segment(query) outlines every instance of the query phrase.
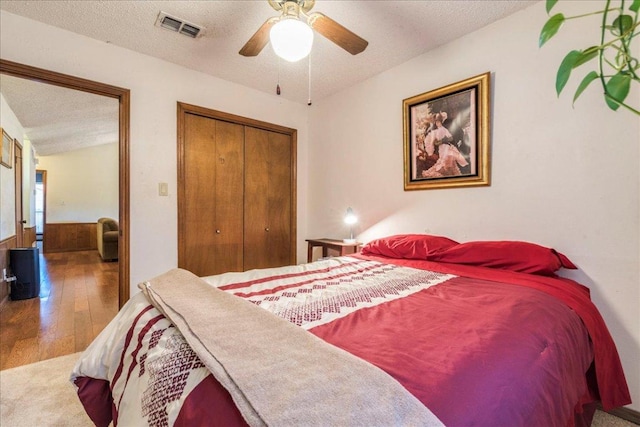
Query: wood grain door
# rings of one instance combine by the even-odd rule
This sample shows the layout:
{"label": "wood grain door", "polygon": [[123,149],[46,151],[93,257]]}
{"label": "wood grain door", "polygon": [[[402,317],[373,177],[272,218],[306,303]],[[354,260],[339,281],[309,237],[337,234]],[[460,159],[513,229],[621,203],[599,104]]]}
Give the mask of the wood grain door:
{"label": "wood grain door", "polygon": [[183,194],[179,211],[180,245],[178,266],[187,269],[200,276],[211,275],[229,271],[243,271],[243,214],[244,126],[193,114],[186,113],[184,119],[184,130],[182,152],[184,165],[181,169],[181,187]]}
{"label": "wood grain door", "polygon": [[244,238],[245,245],[244,256],[244,270],[288,265],[292,263],[292,184],[293,180],[292,157],[292,143],[290,135],[250,127],[245,129],[245,169]]}

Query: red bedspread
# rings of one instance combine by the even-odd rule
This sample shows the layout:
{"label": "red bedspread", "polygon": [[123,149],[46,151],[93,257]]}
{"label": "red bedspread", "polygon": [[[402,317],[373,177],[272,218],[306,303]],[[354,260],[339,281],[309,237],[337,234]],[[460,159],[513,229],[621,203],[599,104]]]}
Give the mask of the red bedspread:
{"label": "red bedspread", "polygon": [[612,338],[601,315],[591,300],[588,288],[572,280],[564,278],[533,275],[503,270],[454,264],[440,263],[426,261],[391,259],[380,257],[359,255],[364,259],[376,259],[380,261],[454,274],[471,278],[482,279],[519,285],[524,286],[544,292],[560,300],[577,313],[586,327],[594,346],[597,390],[591,390],[596,393],[595,397],[601,401],[604,409],[608,410],[632,403],[617,350]]}
{"label": "red bedspread", "polygon": [[[343,262],[356,271],[352,274],[328,267],[320,272],[304,267],[278,275],[277,279],[244,277],[224,283],[220,288],[263,306],[273,305],[269,310],[304,327],[317,336],[362,358],[386,371],[422,402],[447,426],[565,426],[573,424],[575,414],[580,414],[584,405],[600,395],[605,409],[630,403],[629,395],[615,347],[600,315],[591,302],[586,288],[570,280],[466,266],[410,260],[397,260],[358,255]],[[226,398],[221,407],[229,407],[228,394],[209,376],[182,398],[175,425],[232,425],[244,423],[237,411],[217,409],[210,401],[212,391]],[[372,267],[371,260],[436,272],[418,275],[425,286],[417,287],[409,280],[379,280],[385,268]],[[367,275],[375,276],[380,285],[326,293],[322,298],[304,300],[304,295],[345,282],[363,282]],[[140,343],[131,346],[140,357],[146,357],[145,335],[153,336],[156,347],[163,332],[146,326],[146,320],[139,326],[130,326],[130,335],[138,335]],[[131,381],[136,378],[137,361],[125,362],[129,356],[126,346],[120,364],[130,363]],[[77,383],[87,384],[82,378],[90,376],[80,363],[74,373]],[[594,355],[597,386],[588,378]],[[292,309],[283,300],[301,299],[305,301]],[[80,392],[83,403],[93,396]],[[111,392],[122,393],[111,384]],[[104,403],[111,412],[111,401]],[[86,359],[102,357],[94,354]]]}

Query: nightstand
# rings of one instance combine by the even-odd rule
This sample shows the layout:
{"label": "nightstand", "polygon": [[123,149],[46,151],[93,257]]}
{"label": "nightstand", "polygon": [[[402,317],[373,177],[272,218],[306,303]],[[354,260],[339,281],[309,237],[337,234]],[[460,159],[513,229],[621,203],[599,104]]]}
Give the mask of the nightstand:
{"label": "nightstand", "polygon": [[329,248],[330,249],[337,251],[341,256],[351,254],[357,252],[359,247],[362,245],[358,242],[350,243],[346,243],[342,240],[330,239],[323,238],[321,239],[307,239],[308,245],[308,262],[313,262],[313,247],[322,247],[322,258],[327,257]]}

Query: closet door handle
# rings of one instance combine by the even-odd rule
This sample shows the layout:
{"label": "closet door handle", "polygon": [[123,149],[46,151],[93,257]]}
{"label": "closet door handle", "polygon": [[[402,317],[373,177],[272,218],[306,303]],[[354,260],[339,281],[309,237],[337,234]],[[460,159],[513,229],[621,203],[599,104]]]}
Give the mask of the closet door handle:
{"label": "closet door handle", "polygon": [[266,227],[265,230],[267,232],[271,231],[270,230],[269,227]]}
{"label": "closet door handle", "polygon": [[216,229],[216,234],[221,234],[221,230],[220,229]]}

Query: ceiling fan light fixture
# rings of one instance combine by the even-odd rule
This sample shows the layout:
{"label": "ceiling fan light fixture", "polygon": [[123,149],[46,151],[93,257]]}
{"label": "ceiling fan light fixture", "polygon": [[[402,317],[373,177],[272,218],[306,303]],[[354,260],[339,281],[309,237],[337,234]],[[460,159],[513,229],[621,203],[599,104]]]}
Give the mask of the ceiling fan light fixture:
{"label": "ceiling fan light fixture", "polygon": [[313,31],[307,24],[295,18],[284,18],[277,22],[270,30],[270,42],[276,54],[280,57],[290,62],[296,62],[308,56],[311,50],[314,36]]}

